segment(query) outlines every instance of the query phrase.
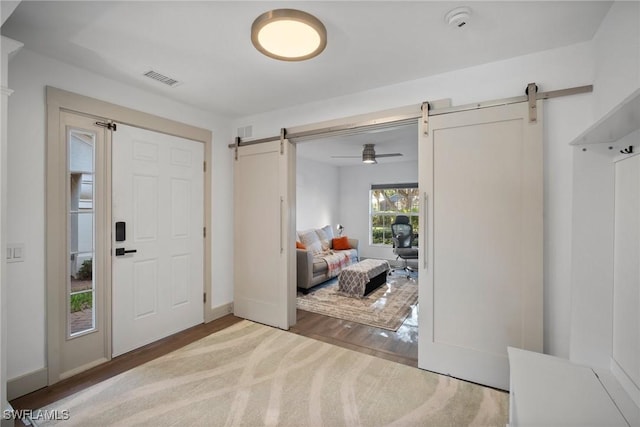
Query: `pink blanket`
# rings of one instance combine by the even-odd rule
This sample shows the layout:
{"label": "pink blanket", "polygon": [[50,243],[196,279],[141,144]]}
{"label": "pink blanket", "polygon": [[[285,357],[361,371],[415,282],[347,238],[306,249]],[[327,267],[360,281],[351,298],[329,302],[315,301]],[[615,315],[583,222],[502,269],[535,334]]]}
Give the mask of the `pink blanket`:
{"label": "pink blanket", "polygon": [[328,273],[329,277],[336,277],[345,267],[350,265],[351,261],[348,253],[341,253],[332,252],[325,254],[321,255],[320,258],[324,259],[327,263],[328,267]]}

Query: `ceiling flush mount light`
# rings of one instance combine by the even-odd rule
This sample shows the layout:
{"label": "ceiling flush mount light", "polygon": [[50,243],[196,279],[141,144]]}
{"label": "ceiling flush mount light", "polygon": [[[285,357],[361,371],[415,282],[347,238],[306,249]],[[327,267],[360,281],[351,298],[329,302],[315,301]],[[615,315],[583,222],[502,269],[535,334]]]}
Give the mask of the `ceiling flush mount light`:
{"label": "ceiling flush mount light", "polygon": [[315,17],[305,12],[292,9],[276,9],[262,14],[252,23],[251,39],[254,46],[265,55],[282,61],[301,61],[315,57],[325,49],[327,40],[325,26]]}

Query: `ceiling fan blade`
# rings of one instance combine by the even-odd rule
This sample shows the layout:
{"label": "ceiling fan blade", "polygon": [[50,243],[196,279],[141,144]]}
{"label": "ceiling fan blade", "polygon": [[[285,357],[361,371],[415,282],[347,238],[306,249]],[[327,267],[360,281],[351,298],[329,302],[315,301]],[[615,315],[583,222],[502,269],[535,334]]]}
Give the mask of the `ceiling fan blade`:
{"label": "ceiling fan blade", "polygon": [[403,156],[403,154],[401,153],[391,153],[387,154],[376,154],[376,158],[387,157],[392,157]]}
{"label": "ceiling fan blade", "polygon": [[359,155],[357,156],[331,156],[331,158],[361,158],[361,156]]}

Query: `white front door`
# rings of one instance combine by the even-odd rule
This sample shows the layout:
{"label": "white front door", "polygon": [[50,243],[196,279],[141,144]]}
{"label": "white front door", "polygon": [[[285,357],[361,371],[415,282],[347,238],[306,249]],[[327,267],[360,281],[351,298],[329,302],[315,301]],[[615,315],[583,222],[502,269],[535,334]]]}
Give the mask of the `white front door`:
{"label": "white front door", "polygon": [[282,144],[278,141],[239,147],[234,167],[234,278],[234,315],[286,330],[295,323],[295,236],[295,199],[295,180],[289,181],[289,173],[295,170],[295,147],[287,141]]}
{"label": "white front door", "polygon": [[112,274],[112,325],[113,357],[203,322],[203,230],[204,208],[203,180],[204,144],[194,141],[118,124],[117,131],[113,133],[112,215],[113,219]]}
{"label": "white front door", "polygon": [[433,116],[429,120],[428,136],[421,135],[419,151],[420,185],[426,210],[422,217],[420,242],[423,271],[420,275],[419,354],[419,367],[471,381],[507,390],[509,383],[507,347],[511,346],[535,351],[542,351],[543,339],[543,174],[542,151],[542,102],[538,101],[536,123],[529,122],[527,103],[522,103]]}

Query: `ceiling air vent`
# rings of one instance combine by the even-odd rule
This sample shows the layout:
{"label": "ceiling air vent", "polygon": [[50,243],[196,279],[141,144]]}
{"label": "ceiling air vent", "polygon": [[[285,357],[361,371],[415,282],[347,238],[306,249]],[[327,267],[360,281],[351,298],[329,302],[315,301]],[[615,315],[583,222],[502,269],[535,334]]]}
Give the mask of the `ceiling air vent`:
{"label": "ceiling air vent", "polygon": [[152,70],[146,71],[143,75],[152,79],[172,87],[178,86],[180,83],[179,81]]}

